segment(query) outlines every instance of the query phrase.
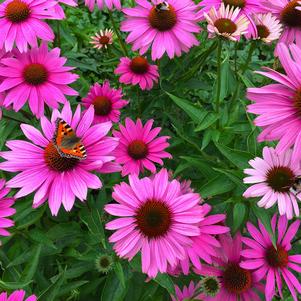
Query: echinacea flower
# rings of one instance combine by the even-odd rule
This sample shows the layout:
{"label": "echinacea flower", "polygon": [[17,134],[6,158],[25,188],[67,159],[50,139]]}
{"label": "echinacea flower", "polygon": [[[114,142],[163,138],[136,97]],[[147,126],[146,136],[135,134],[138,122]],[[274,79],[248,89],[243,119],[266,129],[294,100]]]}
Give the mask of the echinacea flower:
{"label": "echinacea flower", "polygon": [[[296,271],[299,274],[301,270],[301,255],[293,255],[291,250],[292,248],[292,242],[297,232],[300,225],[300,221],[294,221],[288,228],[288,222],[286,216],[280,216],[278,220],[277,231],[277,248],[275,248],[272,242],[271,237],[264,226],[258,220],[259,229],[249,222],[247,224],[247,229],[252,238],[245,237],[241,239],[247,248],[240,253],[246,258],[240,265],[243,268],[252,271],[257,280],[260,281],[264,279],[266,280],[265,289],[265,296],[267,301],[271,301],[276,293],[275,291],[277,286],[279,295],[283,298],[282,291],[282,278],[287,285],[293,299],[297,301],[296,290],[301,295],[301,285],[299,281],[291,271],[292,270]],[[274,235],[276,235],[277,214],[275,214],[271,220],[271,224]]]}
{"label": "echinacea flower", "polygon": [[8,236],[11,234],[5,229],[11,227],[14,225],[14,221],[13,221],[7,218],[15,214],[16,210],[10,207],[15,203],[15,199],[6,195],[10,192],[10,188],[5,187],[5,183],[6,183],[4,179],[0,179],[0,235],[3,236]]}
{"label": "echinacea flower", "polygon": [[172,156],[164,150],[170,145],[167,141],[170,137],[166,136],[157,137],[161,130],[160,126],[153,129],[152,130],[153,120],[148,120],[144,126],[139,118],[135,123],[131,118],[126,118],[124,126],[120,124],[120,131],[113,131],[114,136],[119,139],[118,147],[115,149],[114,154],[117,163],[122,164],[122,176],[130,174],[134,174],[138,175],[146,169],[154,173],[156,172],[156,167],[154,163],[163,164],[162,158],[171,158]]}
{"label": "echinacea flower", "polygon": [[110,29],[104,29],[106,30],[101,30],[91,37],[91,39],[90,43],[94,45],[92,46],[97,49],[101,49],[103,48],[107,49],[109,45],[113,43],[113,36],[114,32]]}
{"label": "echinacea flower", "polygon": [[221,244],[215,236],[218,235],[227,233],[231,230],[227,227],[222,225],[226,219],[226,215],[222,214],[208,215],[211,210],[211,206],[205,204],[202,206],[203,210],[201,217],[201,220],[198,226],[200,231],[199,235],[192,238],[193,244],[186,248],[186,255],[184,259],[180,260],[177,264],[177,266],[180,266],[184,274],[188,276],[190,268],[190,262],[196,268],[201,269],[202,265],[200,259],[209,264],[213,263],[215,257],[219,256],[219,249],[221,248]]}
{"label": "echinacea flower", "polygon": [[19,111],[25,104],[28,101],[31,112],[39,118],[44,115],[44,103],[53,108],[58,108],[58,102],[63,103],[67,101],[65,95],[78,95],[76,91],[68,86],[78,78],[78,75],[71,73],[74,68],[64,66],[67,59],[60,56],[60,48],[55,48],[49,51],[46,43],[44,43],[38,48],[33,48],[29,51],[21,54],[18,50],[14,52],[14,57],[2,59],[0,67],[0,76],[6,76],[0,86],[0,92],[5,92],[6,96],[4,102],[4,106],[10,106],[12,103],[14,111]]}
{"label": "echinacea flower", "polygon": [[229,39],[233,41],[239,41],[241,36],[242,35],[247,33],[248,31],[249,22],[245,15],[239,14],[241,9],[228,6],[222,4],[218,10],[213,6],[209,12],[204,14],[205,17],[208,23],[207,29],[209,33],[209,37],[212,38],[217,35]]}
{"label": "echinacea flower", "polygon": [[132,59],[125,57],[120,58],[120,62],[118,66],[113,73],[120,75],[119,82],[129,85],[135,85],[139,84],[140,88],[143,90],[151,90],[153,87],[153,83],[158,81],[159,75],[158,70],[158,66],[149,64],[147,58],[141,56],[137,56]]}
{"label": "echinacea flower", "polygon": [[128,101],[122,99],[123,95],[121,89],[116,90],[116,89],[110,87],[110,83],[106,80],[103,85],[95,84],[91,87],[87,97],[83,98],[82,100],[84,107],[88,108],[91,105],[93,105],[95,110],[94,123],[99,123],[109,121],[115,122],[119,122],[120,116],[120,109],[121,109],[128,104]]}
{"label": "echinacea flower", "polygon": [[260,301],[259,292],[263,291],[263,286],[262,286],[254,273],[248,269],[242,268],[240,265],[243,259],[241,256],[242,244],[241,235],[238,233],[233,239],[227,234],[219,236],[221,244],[220,253],[220,257],[215,259],[216,263],[211,266],[203,264],[202,269],[194,269],[197,274],[208,276],[216,276],[220,284],[220,291],[214,296],[209,294],[201,299],[207,301],[218,301],[225,300],[238,301],[242,300],[247,301]]}
{"label": "echinacea flower", "polygon": [[200,28],[197,23],[196,15],[197,7],[192,0],[169,0],[165,1],[155,0],[149,2],[145,0],[139,0],[136,7],[122,9],[127,19],[121,23],[121,31],[130,32],[125,42],[133,44],[132,51],[140,50],[140,55],[145,54],[150,47],[152,48],[151,55],[153,60],[160,59],[166,52],[169,57],[180,56],[182,52],[188,52],[190,48],[200,44],[193,34],[200,32]]}
{"label": "echinacea flower", "polygon": [[299,209],[297,199],[301,200],[301,195],[293,192],[291,190],[297,176],[301,175],[300,165],[295,163],[294,157],[292,157],[293,152],[290,149],[280,155],[271,147],[265,147],[263,150],[263,159],[258,157],[248,162],[254,168],[243,170],[249,177],[244,178],[244,183],[254,184],[244,192],[243,196],[247,198],[254,197],[262,197],[257,203],[259,207],[263,207],[267,209],[271,207],[276,203],[278,204],[278,208],[280,215],[286,215],[288,219],[293,218],[293,211],[297,217],[299,214]]}
{"label": "echinacea flower", "polygon": [[[199,284],[196,284],[196,286],[192,280],[187,288],[187,286],[183,286],[183,287],[182,291],[176,284],[175,286],[175,290],[176,296],[171,296],[172,300],[173,301],[180,301],[197,300],[202,300],[198,298],[200,298],[200,294],[196,296],[197,290],[200,286]],[[192,298],[194,299],[191,299]]]}
{"label": "echinacea flower", "polygon": [[[279,43],[285,43],[287,46],[294,42],[297,43],[298,47],[301,47],[301,11],[297,8],[301,7],[299,0],[279,0],[275,1],[265,0],[260,0],[260,4],[263,10],[267,12],[270,12],[276,16],[281,22],[283,26],[283,32],[279,40]],[[278,54],[278,43],[275,54],[279,55]]]}
{"label": "echinacea flower", "polygon": [[60,5],[60,3],[62,3],[72,7],[74,7],[78,5],[77,2],[77,0],[56,0],[57,2],[57,4],[53,7],[54,11],[54,15],[61,19],[63,19],[65,18],[65,14],[63,9]]}
{"label": "echinacea flower", "polygon": [[270,13],[265,13],[267,14],[255,14],[253,17],[256,28],[256,32],[252,35],[253,34],[249,35],[254,39],[257,39],[262,41],[266,43],[270,43],[275,40],[278,40],[282,32],[282,26],[279,20],[274,16]]}
{"label": "echinacea flower", "polygon": [[95,262],[97,270],[101,273],[107,274],[108,273],[111,271],[114,265],[114,261],[112,256],[108,254],[102,254],[98,256],[97,257]]}
{"label": "echinacea flower", "polygon": [[199,204],[200,200],[199,194],[195,193],[190,193],[182,194],[180,188],[180,183],[176,180],[168,181],[168,173],[166,169],[162,169],[153,179],[147,177],[139,179],[137,175],[129,175],[129,184],[123,182],[119,185],[115,185],[112,197],[119,204],[106,204],[105,211],[114,216],[120,217],[106,224],[106,229],[116,231],[108,240],[114,244],[113,247],[118,256],[130,260],[141,250],[142,271],[152,278],[157,276],[157,272],[166,273],[168,264],[174,266],[177,260],[183,259],[185,255],[185,248],[192,244],[191,237],[199,235],[199,231],[198,224],[201,220],[202,208]]}
{"label": "echinacea flower", "polygon": [[15,43],[20,52],[26,52],[28,48],[28,44],[33,47],[37,47],[37,37],[45,41],[53,41],[54,37],[54,33],[49,25],[41,20],[46,19],[60,19],[60,16],[55,14],[55,10],[53,8],[57,5],[57,1],[47,0],[5,0],[0,6],[0,49],[4,47],[7,51],[11,51]]}
{"label": "echinacea flower", "polygon": [[301,68],[301,50],[297,45],[293,44],[287,47],[284,43],[280,43],[278,49],[279,59],[284,69],[286,74],[283,74],[269,68],[264,68],[264,72],[260,71],[255,72],[278,82],[258,88],[248,88],[247,98],[254,102],[246,108],[248,112],[259,115],[254,121],[255,125],[264,128],[258,137],[258,141],[268,141],[279,140],[276,151],[281,153],[295,144],[300,142],[301,138]]}
{"label": "echinacea flower", "polygon": [[120,0],[85,0],[85,5],[90,9],[88,10],[93,11],[96,3],[97,3],[98,8],[101,10],[106,6],[107,8],[111,10],[115,7],[116,9],[121,10],[121,5]]}
{"label": "echinacea flower", "polygon": [[[73,116],[69,102],[64,105],[61,113],[55,109],[52,114],[51,123],[44,115],[41,119],[41,126],[43,134],[38,130],[32,126],[27,124],[22,124],[21,128],[24,134],[31,142],[20,140],[15,140],[7,141],[6,146],[11,150],[2,152],[0,154],[6,161],[0,163],[0,169],[9,172],[17,172],[17,175],[7,182],[7,187],[16,188],[21,188],[14,197],[19,198],[28,195],[34,192],[33,203],[34,208],[38,207],[48,200],[48,203],[52,214],[56,216],[62,204],[68,212],[72,209],[76,196],[82,203],[86,199],[88,188],[95,189],[100,189],[102,186],[100,179],[91,172],[96,171],[101,173],[110,171],[112,167],[110,165],[114,158],[111,154],[118,144],[117,140],[111,137],[106,137],[112,126],[111,122],[103,123],[91,126],[94,118],[94,109],[92,105],[81,117],[81,109],[79,104]],[[68,132],[75,134],[74,140],[79,141],[86,151],[86,158],[81,160],[76,157],[62,156],[63,142],[59,152],[56,142],[56,136],[63,133],[56,132],[56,126],[58,118],[67,123],[70,127]]]}
{"label": "echinacea flower", "polygon": [[26,294],[27,293],[23,290],[17,290],[8,296],[7,292],[2,292],[0,295],[0,300],[3,301],[36,301],[37,299],[38,298],[34,295],[29,296],[28,298],[24,299]]}

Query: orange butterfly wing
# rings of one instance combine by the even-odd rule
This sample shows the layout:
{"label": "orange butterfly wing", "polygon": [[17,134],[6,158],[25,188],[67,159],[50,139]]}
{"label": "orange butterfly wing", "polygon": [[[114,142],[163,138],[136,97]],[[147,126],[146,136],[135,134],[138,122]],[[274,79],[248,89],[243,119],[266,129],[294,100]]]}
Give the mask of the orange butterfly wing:
{"label": "orange butterfly wing", "polygon": [[81,160],[85,159],[87,157],[85,148],[78,137],[75,134],[73,130],[68,123],[61,119],[56,120],[56,131],[53,140],[53,142],[60,155],[63,157],[71,158],[75,158]]}

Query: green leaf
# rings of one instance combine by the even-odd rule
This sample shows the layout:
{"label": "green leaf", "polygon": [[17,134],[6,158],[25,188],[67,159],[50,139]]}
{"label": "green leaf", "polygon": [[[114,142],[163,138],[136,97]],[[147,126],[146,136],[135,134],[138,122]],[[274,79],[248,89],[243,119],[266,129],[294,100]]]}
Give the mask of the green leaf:
{"label": "green leaf", "polygon": [[205,117],[208,113],[208,112],[191,104],[190,102],[184,99],[178,97],[174,95],[167,92],[166,91],[167,94],[175,103],[177,105],[196,123],[200,124],[201,122]]}
{"label": "green leaf", "polygon": [[232,230],[231,228],[233,234],[236,233],[238,229],[239,229],[243,222],[246,214],[246,207],[244,203],[237,203],[234,205],[233,214],[233,225]]}
{"label": "green leaf", "polygon": [[102,291],[101,300],[102,301],[113,301],[111,300],[118,301],[123,301],[125,296],[127,292],[127,288],[124,286],[122,284],[116,275],[112,271],[107,277],[107,278],[106,282]]}
{"label": "green leaf", "polygon": [[40,243],[34,250],[32,253],[33,254],[30,261],[28,262],[24,271],[21,279],[22,281],[27,282],[33,279],[33,277],[37,269],[41,252],[42,246]]}
{"label": "green leaf", "polygon": [[238,150],[229,148],[229,147],[216,143],[215,144],[216,146],[221,153],[230,161],[236,166],[240,169],[244,169],[248,167],[248,161],[252,159],[253,157],[253,155],[245,151]]}
{"label": "green leaf", "polygon": [[247,188],[247,187],[243,182],[243,180],[241,176],[241,172],[239,170],[239,172],[231,170],[227,170],[218,168],[212,168],[215,170],[225,175],[234,183],[242,190],[243,193]]}
{"label": "green leaf", "polygon": [[1,288],[5,290],[15,290],[24,288],[29,285],[32,281],[24,282],[19,282],[21,281],[15,282],[7,282],[0,280],[0,288]]}
{"label": "green leaf", "polygon": [[159,273],[156,278],[152,279],[156,282],[162,287],[166,289],[170,294],[175,295],[175,291],[174,284],[171,279],[171,277],[167,274],[163,274]]}
{"label": "green leaf", "polygon": [[217,176],[202,186],[199,191],[202,196],[202,197],[206,197],[218,195],[225,193],[230,191],[236,187],[236,185],[226,177],[223,175],[219,175],[221,176]]}
{"label": "green leaf", "polygon": [[206,129],[216,122],[219,118],[220,117],[216,114],[211,112],[208,112],[206,116],[203,118],[202,122],[199,123],[195,129],[195,133],[196,132],[202,131]]}
{"label": "green leaf", "polygon": [[125,278],[123,268],[120,262],[118,260],[116,263],[115,261],[114,268],[115,272],[120,281],[124,288],[126,286],[125,283]]}

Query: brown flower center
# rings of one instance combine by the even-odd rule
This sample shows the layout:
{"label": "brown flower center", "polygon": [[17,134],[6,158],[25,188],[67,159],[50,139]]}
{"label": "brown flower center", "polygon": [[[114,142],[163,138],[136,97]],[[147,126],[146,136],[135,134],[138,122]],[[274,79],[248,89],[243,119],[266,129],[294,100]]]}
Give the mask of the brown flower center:
{"label": "brown flower center", "polygon": [[250,289],[252,285],[252,279],[251,272],[240,267],[239,266],[239,265],[234,263],[230,263],[225,270],[223,274],[223,279],[224,285],[226,289],[227,290],[232,293],[239,294],[243,293]]}
{"label": "brown flower center", "polygon": [[219,33],[224,34],[232,34],[237,30],[237,26],[236,25],[232,20],[225,18],[219,18],[221,19],[216,20],[214,24],[214,26],[218,29]]}
{"label": "brown flower center", "polygon": [[139,140],[133,140],[128,146],[128,153],[132,158],[136,160],[143,159],[147,156],[148,152],[148,148],[146,144],[143,141]]}
{"label": "brown flower center", "polygon": [[28,19],[30,15],[30,9],[27,3],[24,2],[20,0],[14,0],[11,2],[6,6],[5,13],[6,18],[13,23],[19,23],[24,21]]}
{"label": "brown flower center", "polygon": [[277,246],[277,250],[273,247],[275,246],[271,246],[266,252],[266,259],[268,263],[271,267],[278,268],[283,268],[287,266],[288,262],[288,252],[281,246]]}
{"label": "brown flower center", "polygon": [[130,68],[134,73],[139,74],[144,74],[148,72],[149,66],[147,59],[141,56],[136,56],[138,57],[133,58],[130,64]]}
{"label": "brown flower center", "polygon": [[105,96],[98,96],[94,99],[93,103],[95,111],[95,114],[101,116],[105,116],[109,114],[111,112],[112,108],[112,103],[110,99]]}
{"label": "brown flower center", "polygon": [[289,2],[282,11],[281,13],[281,17],[280,17],[283,24],[290,27],[301,27],[301,11],[300,11],[295,8],[299,5],[298,2],[300,0],[293,0]]}
{"label": "brown flower center", "polygon": [[62,172],[71,170],[78,164],[79,160],[75,158],[69,158],[63,157],[61,156],[52,142],[50,142],[44,151],[44,155],[45,161],[49,168],[55,171]]}
{"label": "brown flower center", "polygon": [[100,36],[99,41],[99,43],[103,45],[107,45],[109,43],[110,39],[108,36]]}
{"label": "brown flower center", "polygon": [[244,8],[246,4],[246,0],[223,0],[223,2],[225,5],[225,6],[229,5],[235,7]]}
{"label": "brown flower center", "polygon": [[264,25],[257,25],[256,28],[257,26],[258,37],[261,39],[267,38],[270,34],[270,32],[268,28]]}
{"label": "brown flower center", "polygon": [[165,2],[162,2],[152,8],[149,15],[149,21],[151,26],[156,29],[163,32],[163,31],[167,31],[171,29],[176,25],[177,21],[177,17],[176,13],[174,9],[171,5],[165,4]]}
{"label": "brown flower center", "polygon": [[23,71],[23,76],[26,82],[31,85],[37,86],[42,84],[47,81],[48,76],[48,72],[44,65],[37,63],[33,63],[31,64],[26,66],[24,70]]}
{"label": "brown flower center", "polygon": [[136,215],[136,219],[138,227],[143,234],[149,238],[155,238],[163,236],[167,233],[170,228],[172,221],[172,215],[169,208],[166,204],[156,200],[148,200],[137,210]]}
{"label": "brown flower center", "polygon": [[279,192],[288,192],[293,184],[294,182],[294,174],[290,168],[282,166],[278,166],[271,168],[267,173],[266,178],[267,176],[267,183],[274,191]]}

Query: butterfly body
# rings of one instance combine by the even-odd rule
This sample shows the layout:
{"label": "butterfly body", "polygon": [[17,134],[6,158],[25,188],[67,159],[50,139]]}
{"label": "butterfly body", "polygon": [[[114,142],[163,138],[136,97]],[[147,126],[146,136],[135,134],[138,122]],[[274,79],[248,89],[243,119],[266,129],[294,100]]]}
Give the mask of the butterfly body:
{"label": "butterfly body", "polygon": [[75,133],[68,123],[61,119],[57,119],[56,124],[56,129],[55,134],[53,140],[54,145],[56,148],[61,157],[71,158],[75,158],[81,160],[86,159],[87,155],[86,150],[79,137],[77,137]]}

